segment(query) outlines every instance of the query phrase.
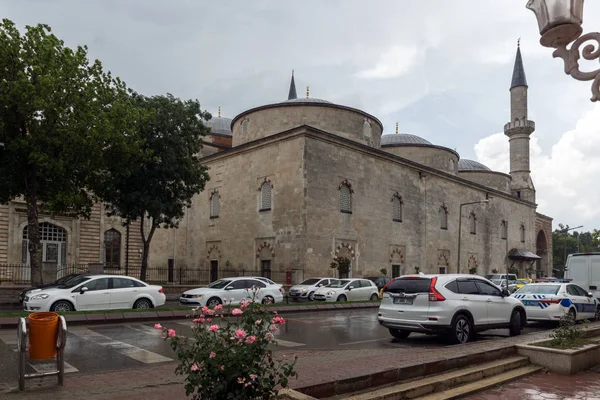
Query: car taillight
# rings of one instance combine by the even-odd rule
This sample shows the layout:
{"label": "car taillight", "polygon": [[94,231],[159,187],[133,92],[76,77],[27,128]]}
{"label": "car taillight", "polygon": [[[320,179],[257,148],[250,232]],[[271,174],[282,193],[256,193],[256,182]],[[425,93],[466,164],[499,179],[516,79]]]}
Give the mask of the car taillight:
{"label": "car taillight", "polygon": [[431,280],[429,290],[429,301],[445,301],[445,297],[440,293],[436,290],[435,285],[437,281],[437,277],[433,277]]}
{"label": "car taillight", "polygon": [[395,278],[392,279],[386,284],[384,286],[381,290],[381,291],[379,292],[383,294],[388,285],[390,285],[393,281],[394,283]]}
{"label": "car taillight", "polygon": [[278,289],[280,290],[279,291],[283,294],[285,294],[285,291],[283,287],[282,287]]}
{"label": "car taillight", "polygon": [[157,291],[160,293],[164,293],[164,291],[162,287]]}

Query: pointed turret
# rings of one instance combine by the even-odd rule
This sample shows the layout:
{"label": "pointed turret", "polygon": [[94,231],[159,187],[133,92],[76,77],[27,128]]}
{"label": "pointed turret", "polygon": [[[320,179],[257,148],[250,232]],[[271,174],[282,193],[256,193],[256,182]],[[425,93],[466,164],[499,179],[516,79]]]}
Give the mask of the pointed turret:
{"label": "pointed turret", "polygon": [[294,70],[292,70],[292,74],[291,79],[289,92],[288,96],[288,100],[297,99],[297,95],[294,77]]}
{"label": "pointed turret", "polygon": [[518,46],[515,61],[510,89],[521,86],[528,87],[525,73],[521,54],[520,49],[520,41],[519,39]]}

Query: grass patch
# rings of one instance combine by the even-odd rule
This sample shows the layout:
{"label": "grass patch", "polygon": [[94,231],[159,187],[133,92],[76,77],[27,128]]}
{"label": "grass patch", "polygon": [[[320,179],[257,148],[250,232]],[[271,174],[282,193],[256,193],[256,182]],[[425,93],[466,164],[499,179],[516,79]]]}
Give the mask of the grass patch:
{"label": "grass patch", "polygon": [[[179,306],[175,307],[161,307],[150,309],[126,309],[104,310],[77,311],[63,312],[58,312],[59,315],[97,314],[127,313],[136,312],[142,313],[146,312],[167,311],[188,311],[195,307],[192,306]],[[265,305],[266,308],[279,307],[295,307],[293,306],[306,307],[320,304],[324,305],[329,304],[346,304],[367,303],[378,304],[380,301],[372,301],[356,301],[331,303],[325,302],[300,302],[280,303]],[[9,312],[0,313],[0,317],[27,317],[31,312],[21,311]],[[223,308],[234,308],[238,307],[237,305],[233,306],[230,305]]]}
{"label": "grass patch", "polygon": [[579,338],[574,340],[562,340],[558,341],[554,340],[542,341],[544,342],[531,343],[530,345],[538,347],[551,348],[555,349],[568,350],[575,350],[587,345],[592,344],[596,344],[593,341]]}

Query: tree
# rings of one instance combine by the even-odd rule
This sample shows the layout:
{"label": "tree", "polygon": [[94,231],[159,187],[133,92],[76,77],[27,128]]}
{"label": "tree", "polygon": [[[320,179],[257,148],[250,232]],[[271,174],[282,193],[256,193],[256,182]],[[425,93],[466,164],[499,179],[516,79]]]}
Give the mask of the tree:
{"label": "tree", "polygon": [[171,95],[148,97],[133,93],[134,104],[144,111],[145,119],[139,121],[136,132],[144,141],[141,150],[146,155],[137,165],[133,165],[127,170],[113,168],[98,189],[100,196],[106,203],[110,212],[123,218],[128,223],[139,219],[143,248],[140,279],[145,281],[150,243],[157,227],[176,228],[185,213],[185,209],[190,207],[192,197],[203,190],[209,178],[207,167],[201,165],[199,153],[202,147],[202,138],[210,131],[201,121],[211,119],[210,113],[201,111],[199,101],[183,101]]}
{"label": "tree", "polygon": [[350,270],[351,262],[351,260],[347,258],[342,256],[338,256],[337,258],[336,256],[330,265],[330,268],[339,270],[338,271],[339,277],[343,278],[347,277]]}
{"label": "tree", "polygon": [[136,118],[124,83],[104,72],[100,61],[90,63],[87,58],[87,47],[78,47],[74,50],[64,46],[64,42],[53,35],[48,25],[27,26],[22,36],[13,22],[4,18],[0,26],[0,141],[5,145],[0,150],[0,202],[5,204],[17,198],[23,198],[26,203],[32,285],[42,284],[42,250],[39,231],[39,217],[41,213],[53,216],[58,214],[89,217],[94,199],[89,187],[103,172],[107,152],[121,160],[127,160],[129,152],[136,152],[137,143],[133,137],[126,135]]}
{"label": "tree", "polygon": [[381,268],[383,269],[380,269],[380,273],[384,276],[387,276],[388,272],[389,271],[385,268]]}

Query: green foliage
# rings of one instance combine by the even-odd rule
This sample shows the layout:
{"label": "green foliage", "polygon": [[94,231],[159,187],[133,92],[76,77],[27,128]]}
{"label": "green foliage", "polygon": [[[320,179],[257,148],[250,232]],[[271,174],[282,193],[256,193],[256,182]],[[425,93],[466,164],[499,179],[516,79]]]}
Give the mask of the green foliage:
{"label": "green foliage", "polygon": [[384,276],[387,276],[388,272],[389,271],[385,268],[381,268],[383,269],[380,269],[380,273]]}
{"label": "green foliage", "polygon": [[497,274],[499,271],[498,270],[494,268],[494,270],[493,268],[491,272],[494,274]]}
{"label": "green foliage", "polygon": [[199,153],[202,147],[202,138],[210,131],[201,121],[211,119],[210,113],[201,111],[199,102],[191,100],[183,101],[171,95],[147,97],[134,93],[133,100],[137,107],[143,111],[147,117],[138,121],[135,133],[145,141],[140,147],[145,157],[127,168],[112,168],[100,184],[98,190],[112,213],[120,216],[128,222],[140,220],[141,224],[140,228],[143,244],[141,279],[145,281],[150,243],[157,227],[170,228],[177,227],[180,220],[185,215],[185,209],[190,207],[192,197],[203,190],[209,178],[207,168],[200,163]]}
{"label": "green foliage", "polygon": [[581,232],[574,230],[570,230],[569,225],[558,224],[558,228],[554,230],[552,235],[553,247],[553,267],[555,271],[555,275],[561,277],[563,276],[566,259],[569,254],[580,252],[596,252],[600,251],[600,231],[595,229],[591,232]]}
{"label": "green foliage", "polygon": [[330,268],[334,269],[338,269],[339,277],[347,277],[350,270],[351,262],[351,260],[347,258],[342,256],[338,256],[337,258],[336,256],[330,265]]}
{"label": "green foliage", "polygon": [[477,269],[478,268],[474,267],[469,269],[469,273],[474,275],[475,274],[477,273]]}
{"label": "green foliage", "polygon": [[[276,343],[273,335],[286,320],[268,311],[258,303],[253,301],[243,303],[240,308],[233,310],[233,314],[239,314],[238,319],[221,318],[219,325],[212,321],[215,315],[220,313],[222,309],[219,305],[212,309],[205,307],[193,314],[194,322],[191,338],[178,336],[172,331],[165,329],[168,339],[180,362],[175,373],[186,376],[185,384],[186,396],[193,395],[193,399],[211,400],[234,399],[276,399],[279,387],[286,388],[290,377],[298,377],[294,369],[297,357],[291,362],[276,360],[270,347]],[[250,298],[256,299],[258,291],[252,290],[248,292]]]}
{"label": "green foliage", "polygon": [[38,227],[39,214],[79,216],[89,216],[94,202],[89,186],[103,174],[108,153],[118,154],[118,159],[125,162],[136,153],[139,145],[135,137],[127,134],[139,116],[132,105],[124,83],[103,70],[100,61],[88,62],[86,47],[69,48],[53,34],[47,25],[27,26],[23,36],[9,19],[3,19],[0,25],[0,140],[5,146],[0,149],[0,204],[22,197],[27,203],[32,285],[41,284],[41,249]]}
{"label": "green foliage", "polygon": [[[551,339],[548,343],[548,347],[563,349],[570,349],[579,347],[588,343],[589,342],[582,338],[582,334],[581,327],[577,325],[573,319],[569,314],[565,314],[559,321],[559,326],[553,330],[550,335]],[[584,321],[586,324],[588,321]]]}
{"label": "green foliage", "polygon": [[419,274],[420,270],[420,265],[419,267],[418,265],[414,267],[415,273],[415,274]]}

